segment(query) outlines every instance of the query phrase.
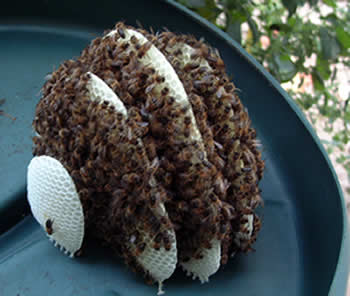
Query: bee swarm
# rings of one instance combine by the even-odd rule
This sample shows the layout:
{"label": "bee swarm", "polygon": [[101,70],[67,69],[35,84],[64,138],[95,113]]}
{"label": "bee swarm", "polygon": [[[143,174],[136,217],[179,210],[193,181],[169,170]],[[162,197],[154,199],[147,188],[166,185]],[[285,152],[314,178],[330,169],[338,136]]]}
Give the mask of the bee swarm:
{"label": "bee swarm", "polygon": [[[251,251],[261,224],[255,210],[261,202],[258,182],[262,177],[264,167],[255,130],[251,126],[250,119],[225,71],[225,65],[217,51],[191,36],[179,35],[169,32],[154,34],[118,23],[114,30],[92,41],[77,60],[66,60],[49,78],[43,88],[43,95],[37,106],[33,125],[37,135],[34,139],[34,157],[52,157],[62,164],[73,181],[83,209],[85,234],[100,240],[122,258],[131,269],[142,274],[149,283],[158,282],[161,290],[162,282],[171,276],[177,265],[181,266],[187,274],[204,282],[237,252]],[[37,206],[33,201],[39,193],[34,192],[28,197],[34,214]],[[52,226],[54,234],[56,217],[49,217],[53,222]],[[46,223],[36,217],[42,213],[34,215],[42,226]]]}

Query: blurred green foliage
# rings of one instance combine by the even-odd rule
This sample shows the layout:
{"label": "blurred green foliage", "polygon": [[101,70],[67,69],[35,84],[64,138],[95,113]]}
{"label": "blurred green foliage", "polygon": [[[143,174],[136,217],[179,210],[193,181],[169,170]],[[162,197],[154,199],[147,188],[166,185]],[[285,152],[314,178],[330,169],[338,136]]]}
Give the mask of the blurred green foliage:
{"label": "blurred green foliage", "polygon": [[[342,152],[336,161],[343,164],[350,177],[350,159],[349,152],[345,150],[345,146],[350,140],[349,130],[350,118],[350,94],[345,98],[340,98],[338,93],[337,72],[339,68],[350,66],[350,8],[349,4],[343,6],[335,0],[212,0],[177,0],[181,3],[202,16],[222,29],[238,42],[250,53],[281,83],[292,81],[295,76],[299,75],[299,85],[288,91],[298,104],[305,112],[312,123],[316,124],[320,118],[319,114],[326,118],[325,131],[333,136],[331,141],[323,141],[330,154],[336,148]],[[307,78],[313,82],[309,88],[302,87]],[[337,120],[338,124],[335,132],[334,125]]]}

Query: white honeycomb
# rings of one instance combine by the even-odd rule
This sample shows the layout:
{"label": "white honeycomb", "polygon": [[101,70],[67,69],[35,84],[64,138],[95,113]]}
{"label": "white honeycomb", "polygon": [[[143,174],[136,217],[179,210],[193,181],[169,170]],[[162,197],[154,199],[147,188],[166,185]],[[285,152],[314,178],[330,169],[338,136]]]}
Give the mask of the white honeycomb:
{"label": "white honeycomb", "polygon": [[[173,243],[170,250],[166,251],[163,247],[157,252],[153,247],[154,242],[149,235],[150,234],[144,233],[143,239],[146,243],[146,247],[144,251],[141,255],[137,257],[137,261],[141,264],[144,269],[148,271],[151,275],[159,284],[159,295],[163,293],[162,286],[162,282],[170,277],[176,268],[177,260],[177,256],[176,239],[174,229],[168,232],[170,238]],[[115,106],[117,111],[121,112],[127,118],[127,110],[123,103],[113,91],[109,88],[107,84],[97,76],[90,72],[90,79],[87,86],[92,99],[100,101],[109,101]],[[160,204],[156,211],[160,215],[168,215],[163,204]]]}
{"label": "white honeycomb", "polygon": [[146,245],[145,249],[137,259],[140,264],[147,270],[154,280],[155,279],[158,283],[159,287],[158,294],[159,295],[163,294],[162,286],[163,282],[171,276],[175,270],[177,263],[177,252],[176,239],[174,229],[168,232],[169,237],[172,242],[170,251],[166,251],[164,247],[161,247],[158,251],[153,248],[154,238],[152,238],[146,233],[144,233],[143,239]]}
{"label": "white honeycomb", "polygon": [[110,104],[114,106],[117,112],[121,112],[122,114],[127,115],[127,111],[124,105],[117,95],[116,95],[113,91],[104,81],[94,74],[90,72],[86,73],[89,75],[90,79],[88,80],[87,87],[90,97],[91,100],[101,102],[106,101],[110,103]]}
{"label": "white honeycomb", "polygon": [[[165,82],[160,85],[155,87],[156,91],[160,92],[163,87],[169,88],[169,95],[175,98],[176,102],[183,106],[191,106],[189,100],[182,83],[181,82],[173,67],[166,58],[161,52],[158,48],[152,45],[145,55],[139,60],[143,65],[147,65],[153,67],[157,73],[165,78]],[[202,142],[202,138],[196,123],[192,108],[190,107],[187,115],[191,117],[192,126],[190,138],[197,141]],[[139,32],[131,29],[125,29],[125,37],[122,41],[126,42],[130,40],[132,36],[135,36],[140,44],[141,45],[145,44],[149,40]],[[111,32],[106,36],[113,36],[117,32],[116,30]]]}
{"label": "white honeycomb", "polygon": [[62,252],[73,257],[75,252],[81,248],[84,236],[84,217],[82,205],[74,183],[68,172],[58,160],[48,156],[39,156],[33,158],[28,166],[27,177],[27,182],[28,200],[33,214],[35,218],[44,229],[46,229],[46,223],[49,218],[52,222],[52,234],[48,236],[55,244],[60,246]]}
{"label": "white honeycomb", "polygon": [[[203,259],[195,259],[193,258],[189,261],[185,263],[183,261],[181,264],[182,268],[186,271],[188,276],[192,276],[192,280],[198,277],[202,284],[203,283],[209,281],[209,276],[217,272],[220,266],[221,254],[221,243],[218,239],[213,239],[211,249],[203,249],[202,251]],[[179,49],[180,49],[182,53],[179,57],[182,64],[184,66],[189,63],[193,62],[191,55],[195,54],[196,50],[190,46],[184,43],[179,43],[171,48],[167,48],[170,52],[174,52]],[[210,71],[212,69],[208,62],[203,58],[199,57],[197,60],[201,67],[207,67]]]}
{"label": "white honeycomb", "polygon": [[[171,52],[174,52],[180,48],[182,53],[179,57],[179,58],[183,65],[184,66],[192,61],[191,59],[191,55],[195,54],[196,50],[187,44],[183,43],[178,43],[173,47],[167,49]],[[240,244],[240,240],[250,240],[251,237],[253,232],[253,222],[254,218],[253,215],[244,215],[244,216],[247,220],[243,227],[244,227],[244,231],[236,233],[236,242],[239,246]],[[200,57],[196,59],[199,63],[201,67],[207,67],[210,71],[213,70],[209,64],[206,59]],[[244,163],[241,163],[240,168],[244,167]]]}
{"label": "white honeycomb", "polygon": [[181,262],[180,264],[184,270],[187,274],[187,276],[192,276],[193,280],[197,278],[202,282],[200,283],[208,282],[210,276],[217,272],[220,266],[221,254],[221,244],[219,240],[213,239],[211,242],[212,248],[210,249],[203,248],[202,251],[203,259],[198,259],[192,258],[187,262]]}

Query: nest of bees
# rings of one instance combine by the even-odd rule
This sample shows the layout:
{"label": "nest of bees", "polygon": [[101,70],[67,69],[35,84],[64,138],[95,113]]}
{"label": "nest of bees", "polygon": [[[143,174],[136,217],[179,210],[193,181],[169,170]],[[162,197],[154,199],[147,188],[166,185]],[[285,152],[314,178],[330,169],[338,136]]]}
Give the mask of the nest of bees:
{"label": "nest of bees", "polygon": [[48,79],[44,85],[42,98],[37,106],[33,126],[37,134],[34,138],[34,157],[28,169],[28,197],[34,216],[46,230],[50,238],[71,256],[79,255],[84,248],[85,237],[90,236],[100,240],[122,258],[131,269],[143,275],[149,283],[158,282],[161,294],[163,281],[171,276],[177,266],[181,266],[187,274],[204,282],[236,253],[251,251],[262,223],[254,210],[262,203],[258,183],[262,177],[264,166],[259,149],[259,143],[247,113],[225,71],[225,65],[217,50],[191,36],[175,34],[167,31],[155,34],[118,23],[113,30],[92,41],[76,60],[65,61]]}

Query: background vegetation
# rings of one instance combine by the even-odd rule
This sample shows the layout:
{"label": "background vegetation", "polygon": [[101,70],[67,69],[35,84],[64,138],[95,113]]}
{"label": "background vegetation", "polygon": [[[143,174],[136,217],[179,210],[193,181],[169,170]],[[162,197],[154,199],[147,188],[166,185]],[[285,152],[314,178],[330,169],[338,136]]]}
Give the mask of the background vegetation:
{"label": "background vegetation", "polygon": [[263,65],[286,89],[304,111],[314,126],[321,120],[324,131],[329,135],[328,140],[323,140],[328,152],[338,151],[336,161],[342,164],[350,177],[350,157],[346,147],[350,140],[350,93],[340,96],[338,89],[340,80],[345,78],[339,75],[339,71],[345,68],[349,68],[350,62],[350,7],[346,1],[323,0],[183,0],[178,1],[199,14],[225,31],[237,41]]}

